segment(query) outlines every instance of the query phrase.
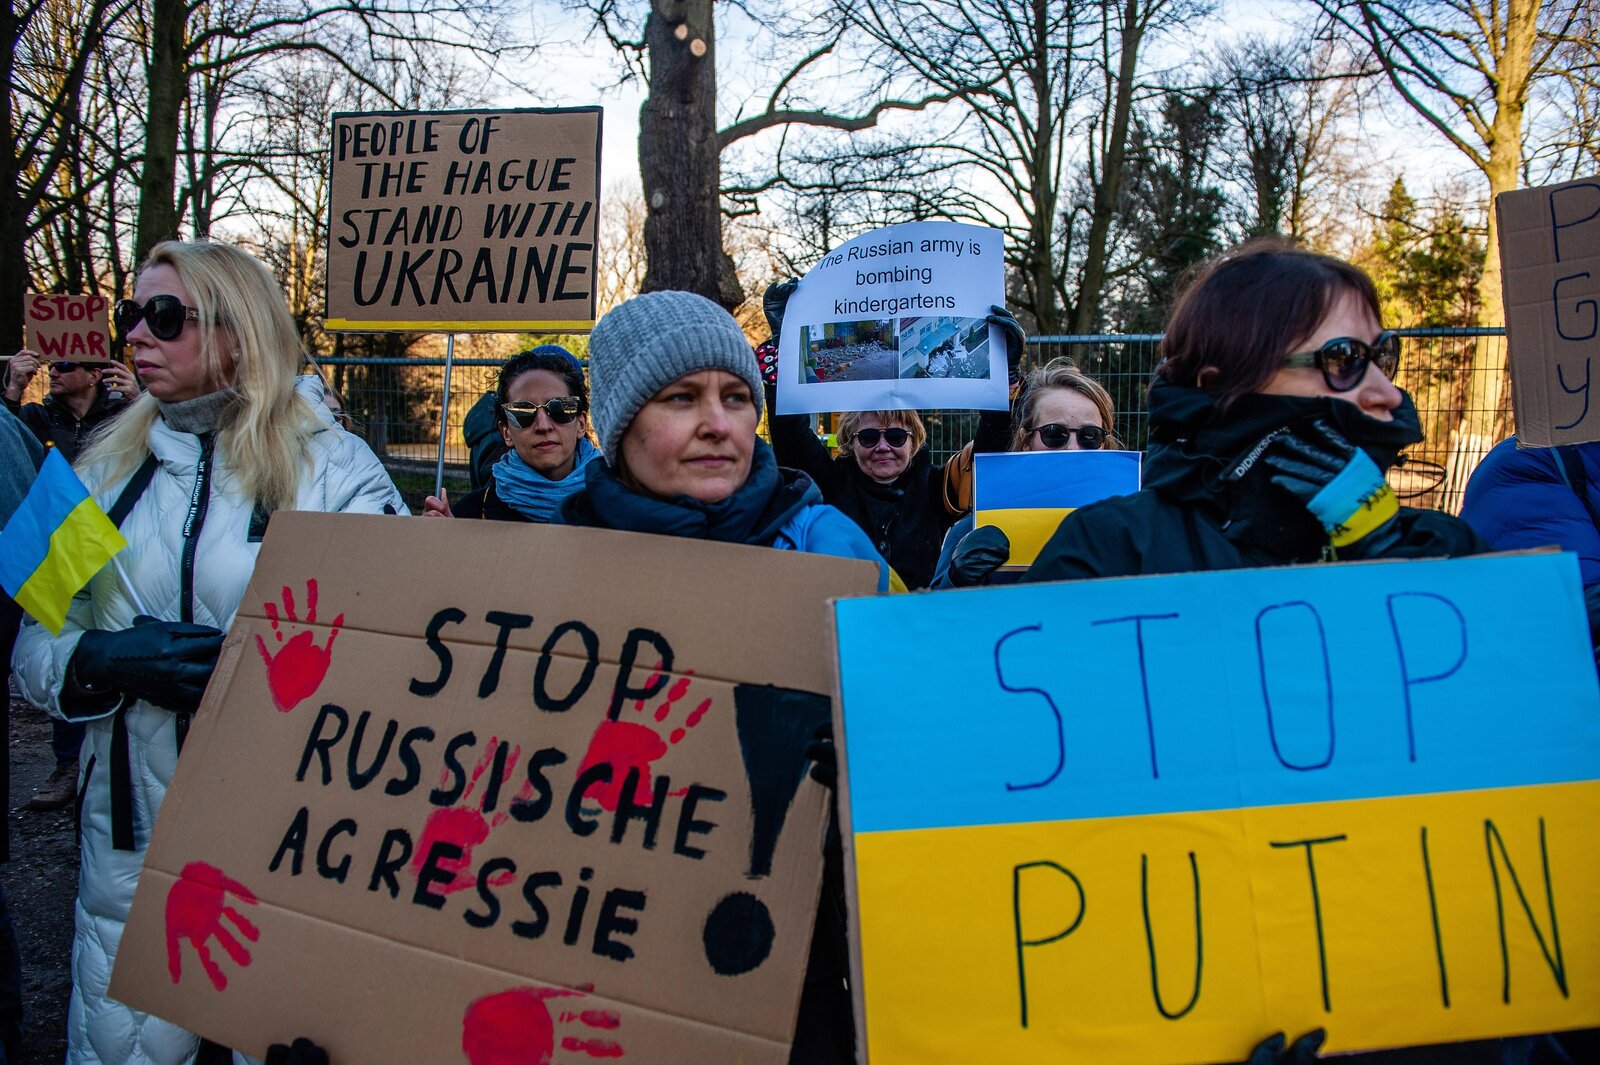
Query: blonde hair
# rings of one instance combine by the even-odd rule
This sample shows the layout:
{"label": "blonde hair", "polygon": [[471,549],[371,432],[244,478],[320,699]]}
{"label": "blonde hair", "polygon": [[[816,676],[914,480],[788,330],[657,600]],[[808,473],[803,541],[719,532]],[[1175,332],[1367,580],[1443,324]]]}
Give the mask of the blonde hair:
{"label": "blonde hair", "polygon": [[907,429],[910,434],[910,447],[913,455],[921,449],[926,441],[927,433],[923,422],[916,410],[886,410],[876,411],[847,412],[841,415],[836,435],[842,448],[852,444],[859,429],[861,418],[874,415],[883,427],[899,426]]}
{"label": "blonde hair", "polygon": [[[186,328],[198,328],[205,385],[209,393],[231,387],[236,394],[219,423],[217,442],[225,463],[238,479],[241,493],[273,510],[292,508],[308,461],[307,443],[320,424],[309,402],[295,394],[294,381],[306,354],[280,287],[259,259],[238,247],[206,241],[167,241],[154,246],[139,273],[162,264],[174,269],[199,310],[199,320]],[[147,392],[95,438],[78,463],[94,470],[106,485],[127,477],[149,455],[148,434],[160,415],[157,400]]]}
{"label": "blonde hair", "polygon": [[1113,398],[1100,383],[1081,371],[1067,357],[1059,357],[1032,371],[1026,379],[1018,408],[1010,451],[1025,451],[1029,427],[1034,421],[1039,401],[1047,391],[1059,389],[1074,391],[1088,398],[1094,405],[1108,437],[1107,443],[1111,449],[1121,450],[1123,446],[1115,430],[1115,412]]}

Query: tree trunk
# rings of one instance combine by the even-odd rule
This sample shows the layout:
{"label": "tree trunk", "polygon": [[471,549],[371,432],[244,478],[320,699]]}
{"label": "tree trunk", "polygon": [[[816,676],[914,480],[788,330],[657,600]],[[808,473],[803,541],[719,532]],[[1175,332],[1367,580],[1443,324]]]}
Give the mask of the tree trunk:
{"label": "tree trunk", "polygon": [[182,106],[187,92],[187,73],[185,61],[187,10],[186,0],[152,0],[150,58],[147,67],[148,94],[145,127],[144,162],[139,184],[140,197],[135,232],[135,260],[142,261],[153,246],[161,241],[177,236],[178,219],[175,201],[175,171]]}
{"label": "tree trunk", "polygon": [[1126,0],[1121,19],[1119,68],[1112,98],[1109,103],[1109,133],[1102,162],[1101,181],[1096,185],[1090,227],[1085,247],[1083,277],[1072,319],[1072,333],[1088,334],[1096,331],[1100,300],[1105,283],[1110,227],[1120,197],[1138,54],[1142,39],[1143,23],[1139,0]]}
{"label": "tree trunk", "polygon": [[1039,334],[1049,335],[1060,332],[1062,321],[1057,299],[1053,235],[1057,206],[1056,176],[1053,167],[1056,116],[1048,35],[1049,0],[1033,0],[1032,15],[1034,49],[1030,74],[1035,96],[1036,114],[1033,145],[1031,203],[1030,247],[1026,254],[1033,278],[1035,327]]}
{"label": "tree trunk", "polygon": [[0,104],[0,119],[11,139],[1,165],[3,169],[4,195],[0,197],[0,352],[13,353],[23,346],[24,295],[29,282],[25,255],[26,221],[30,205],[24,202],[23,182],[27,179],[20,166],[22,146],[16,141],[19,121],[10,87],[14,82],[16,53],[22,30],[15,3],[0,11],[0,70],[8,87]]}
{"label": "tree trunk", "polygon": [[[1495,62],[1496,109],[1487,144],[1488,158],[1483,170],[1489,186],[1489,197],[1484,265],[1478,287],[1479,323],[1490,326],[1505,325],[1495,197],[1516,188],[1522,159],[1523,126],[1540,0],[1510,0],[1501,50]],[[1458,494],[1481,459],[1502,433],[1502,411],[1508,379],[1505,340],[1488,337],[1479,339],[1474,346],[1466,404],[1459,430],[1453,436],[1445,488]],[[1459,506],[1460,494],[1447,497]]]}
{"label": "tree trunk", "polygon": [[19,197],[8,195],[0,205],[0,351],[9,354],[23,348],[24,295],[30,283],[26,264],[25,243],[26,226],[25,206]]}
{"label": "tree trunk", "polygon": [[715,117],[715,60],[712,0],[656,0],[647,21],[645,35],[650,67],[649,94],[640,111],[639,160],[646,211],[644,238],[647,261],[642,291],[679,290],[693,292],[728,306],[723,278],[724,267],[721,234],[719,149]]}

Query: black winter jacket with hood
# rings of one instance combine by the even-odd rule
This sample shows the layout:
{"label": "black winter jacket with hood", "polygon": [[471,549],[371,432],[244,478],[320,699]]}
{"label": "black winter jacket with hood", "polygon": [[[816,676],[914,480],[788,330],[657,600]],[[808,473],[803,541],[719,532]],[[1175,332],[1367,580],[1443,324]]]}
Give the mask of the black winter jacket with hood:
{"label": "black winter jacket with hood", "polygon": [[[1299,501],[1270,481],[1270,470],[1259,461],[1273,440],[1320,418],[1387,470],[1396,464],[1401,450],[1422,439],[1417,413],[1409,395],[1387,423],[1365,415],[1354,403],[1335,398],[1249,394],[1238,399],[1225,414],[1218,411],[1214,395],[1199,389],[1159,383],[1152,389],[1150,403],[1151,434],[1145,457],[1143,491],[1080,508],[1065,519],[1023,579],[1032,582],[1241,568],[1311,562],[1336,558],[1326,533]],[[1402,541],[1384,556],[1394,558],[1452,557],[1490,550],[1465,522],[1441,512],[1401,507]]]}
{"label": "black winter jacket with hood", "polygon": [[[1022,580],[1031,582],[1215,570],[1312,562],[1333,555],[1327,534],[1296,499],[1270,481],[1270,471],[1258,461],[1272,440],[1320,417],[1387,470],[1396,464],[1400,450],[1423,439],[1416,410],[1408,394],[1390,423],[1368,417],[1353,403],[1331,397],[1243,396],[1224,414],[1217,411],[1214,396],[1197,389],[1158,383],[1150,395],[1151,435],[1145,458],[1143,491],[1082,508],[1068,515]],[[1583,1032],[1497,1039],[1356,1054],[1340,1060],[1356,1065],[1570,1065],[1592,1051],[1600,1035]],[[1441,512],[1402,507],[1398,518],[1404,535],[1385,558],[1455,557],[1492,550],[1464,521]]]}
{"label": "black winter jacket with hood", "polygon": [[[913,456],[905,471],[891,484],[880,484],[866,475],[847,447],[835,458],[813,432],[808,417],[801,415],[769,415],[769,429],[774,453],[780,466],[802,470],[819,486],[823,500],[837,508],[864,530],[878,552],[898,574],[908,590],[928,587],[932,583],[945,534],[960,515],[945,507],[941,478],[943,467],[934,464],[927,446]],[[1006,451],[1011,421],[1010,411],[981,411],[973,449],[980,452]],[[769,386],[767,392],[768,411],[775,409],[775,391]]]}
{"label": "black winter jacket with hood", "polygon": [[126,399],[109,399],[103,390],[97,389],[94,401],[81,419],[73,415],[67,404],[50,395],[39,403],[19,404],[6,399],[5,404],[34,434],[44,445],[56,447],[69,462],[75,462],[95,429],[120,413],[129,404]]}

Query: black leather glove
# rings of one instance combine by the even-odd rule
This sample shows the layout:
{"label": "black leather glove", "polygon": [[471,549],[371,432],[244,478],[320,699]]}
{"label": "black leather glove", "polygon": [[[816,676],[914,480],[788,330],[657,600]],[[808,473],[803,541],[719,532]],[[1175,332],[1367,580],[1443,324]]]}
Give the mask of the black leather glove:
{"label": "black leather glove", "polygon": [[800,282],[796,277],[770,284],[765,291],[763,298],[763,312],[770,331],[770,339],[775,343],[779,338],[787,303]]}
{"label": "black leather glove", "polygon": [[991,312],[986,319],[989,323],[1000,326],[1005,335],[1008,381],[1014,387],[1019,382],[1021,361],[1026,348],[1026,335],[1019,321],[1005,307],[998,305],[991,305]]}
{"label": "black leather glove", "polygon": [[218,657],[224,634],[214,627],[178,622],[167,622],[140,615],[132,627],[121,631],[91,630],[84,632],[70,661],[70,679],[87,695],[114,692],[142,699],[169,710],[191,713],[198,707]]}
{"label": "black leather glove", "polygon": [[1309,1065],[1320,1060],[1317,1053],[1327,1036],[1323,1029],[1318,1028],[1301,1036],[1285,1050],[1285,1036],[1281,1031],[1261,1041],[1253,1050],[1245,1065]]}
{"label": "black leather glove", "polygon": [[837,754],[833,737],[833,726],[831,721],[818,726],[805,750],[806,757],[811,761],[810,776],[817,782],[830,789],[835,789],[837,782]]}
{"label": "black leather glove", "polygon": [[329,1065],[329,1057],[325,1050],[307,1038],[301,1037],[294,1040],[291,1045],[276,1044],[270,1045],[265,1061],[265,1065]]}
{"label": "black leather glove", "polygon": [[987,583],[993,572],[1010,560],[1011,546],[1005,533],[996,526],[982,526],[976,528],[959,541],[953,554],[948,574],[951,584],[956,587],[967,587]]}
{"label": "black leather glove", "polygon": [[1375,462],[1367,454],[1351,444],[1328,423],[1319,419],[1309,426],[1275,439],[1261,461],[1274,472],[1271,481],[1300,501],[1322,525],[1340,556],[1350,558],[1373,558],[1381,556],[1401,540],[1398,500]]}

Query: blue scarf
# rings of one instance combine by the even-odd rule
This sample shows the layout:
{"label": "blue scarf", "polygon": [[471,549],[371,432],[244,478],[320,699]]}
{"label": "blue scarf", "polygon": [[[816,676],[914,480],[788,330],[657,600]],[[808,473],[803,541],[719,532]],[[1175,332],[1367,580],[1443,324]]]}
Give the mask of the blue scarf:
{"label": "blue scarf", "polygon": [[492,468],[494,492],[504,503],[534,522],[551,522],[565,500],[582,489],[585,483],[585,465],[601,457],[599,451],[585,436],[578,439],[574,469],[561,480],[552,480],[530,467],[512,448]]}
{"label": "blue scarf", "polygon": [[757,438],[748,479],[730,498],[709,505],[681,495],[669,500],[659,500],[637,493],[622,483],[606,463],[597,463],[588,471],[586,489],[565,504],[557,521],[566,524],[765,546],[769,546],[788,521],[802,508],[821,503],[821,493],[804,473],[778,468],[770,446]]}

